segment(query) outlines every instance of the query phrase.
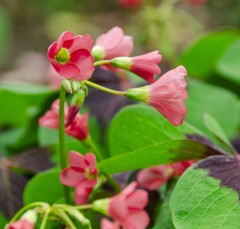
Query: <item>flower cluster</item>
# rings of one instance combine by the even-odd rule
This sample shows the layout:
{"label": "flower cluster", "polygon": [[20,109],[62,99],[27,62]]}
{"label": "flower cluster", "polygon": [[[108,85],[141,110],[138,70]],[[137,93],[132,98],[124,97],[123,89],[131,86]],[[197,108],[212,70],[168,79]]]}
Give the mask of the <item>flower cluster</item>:
{"label": "flower cluster", "polygon": [[76,204],[83,204],[87,202],[89,196],[92,191],[93,187],[96,185],[98,176],[98,171],[96,167],[96,158],[94,154],[90,153],[85,154],[84,156],[72,150],[69,154],[69,159],[70,167],[67,168],[62,171],[60,175],[60,180],[64,185],[69,186],[75,187],[75,195],[74,197]]}

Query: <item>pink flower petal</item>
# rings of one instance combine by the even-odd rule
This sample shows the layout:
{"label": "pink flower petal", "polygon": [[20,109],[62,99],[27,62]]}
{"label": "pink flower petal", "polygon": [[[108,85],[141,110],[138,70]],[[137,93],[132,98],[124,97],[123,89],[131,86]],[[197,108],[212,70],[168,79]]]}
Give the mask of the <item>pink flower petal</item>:
{"label": "pink flower petal", "polygon": [[86,155],[85,153],[85,161],[89,168],[91,173],[93,174],[96,173],[97,169],[96,171],[96,157],[95,155],[91,153],[87,153]]}
{"label": "pink flower petal", "polygon": [[146,191],[142,190],[135,190],[127,199],[127,204],[128,208],[130,208],[136,210],[136,209],[141,210],[147,205],[148,201],[148,193]]}
{"label": "pink flower petal", "polygon": [[59,50],[57,50],[57,42],[55,42],[51,44],[48,49],[48,59],[50,60],[54,59],[54,57],[57,53]]}
{"label": "pink flower petal", "polygon": [[61,183],[67,186],[75,186],[79,184],[85,177],[85,174],[83,173],[81,173],[71,168],[67,168],[63,170],[60,175],[60,179]]}
{"label": "pink flower petal", "polygon": [[73,78],[80,73],[80,72],[79,68],[75,65],[70,63],[63,64],[59,64],[54,60],[53,59],[52,64],[53,66],[56,71],[62,76],[68,79],[72,79]]}
{"label": "pink flower petal", "polygon": [[87,166],[85,162],[84,156],[81,154],[74,151],[71,151],[69,154],[69,162],[71,166],[72,167],[80,169],[83,171],[85,171],[85,170]]}
{"label": "pink flower petal", "polygon": [[63,43],[68,40],[72,39],[74,35],[73,34],[72,32],[66,31],[61,34],[56,42],[57,42],[57,46],[56,51],[59,52],[59,50],[63,47]]}
{"label": "pink flower petal", "polygon": [[117,221],[113,222],[110,221],[105,218],[104,217],[101,221],[101,222],[100,226],[101,224],[101,229],[120,229],[120,225]]}
{"label": "pink flower petal", "polygon": [[129,215],[122,223],[124,227],[134,229],[146,229],[146,228],[150,221],[150,219],[148,215],[145,211],[139,211],[139,212],[132,214]]}
{"label": "pink flower petal", "polygon": [[86,194],[88,195],[84,195],[80,196],[75,193],[74,198],[75,203],[79,205],[84,204],[88,202],[88,196],[90,195]]}

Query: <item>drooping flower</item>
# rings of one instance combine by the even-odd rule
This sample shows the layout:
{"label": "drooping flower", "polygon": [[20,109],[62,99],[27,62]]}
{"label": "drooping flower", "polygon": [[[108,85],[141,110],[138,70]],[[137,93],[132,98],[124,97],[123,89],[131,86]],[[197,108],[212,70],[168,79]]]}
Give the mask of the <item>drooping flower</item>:
{"label": "drooping flower", "polygon": [[[72,122],[69,126],[65,128],[65,133],[81,141],[83,141],[88,138],[89,134],[88,125],[88,114],[86,113],[82,115],[78,113]],[[51,106],[51,109],[44,114],[39,120],[39,125],[47,127],[53,129],[58,129],[59,125],[59,99],[56,99]],[[68,107],[65,103],[64,115],[65,123],[65,125],[67,121]]]}
{"label": "drooping flower", "polygon": [[184,77],[187,75],[187,70],[182,66],[180,66],[168,72],[161,77],[151,85],[138,88],[135,88],[127,90],[126,95],[129,99],[132,99],[149,103],[152,106],[157,110],[170,122],[176,126],[180,125],[183,121],[186,114],[187,114],[187,110],[185,106],[184,101],[188,96],[186,88],[187,84]]}
{"label": "drooping flower", "polygon": [[161,62],[162,58],[158,51],[155,51],[142,55],[134,57],[121,57],[115,58],[111,61],[112,65],[118,68],[121,68],[134,73],[141,77],[150,83],[152,83],[155,81],[154,76],[161,73],[161,71],[158,65]]}
{"label": "drooping flower", "polygon": [[94,154],[90,153],[85,154],[84,156],[72,150],[69,154],[69,159],[70,167],[67,168],[62,171],[60,175],[60,179],[61,183],[67,186],[70,186],[75,187],[75,202],[78,204],[82,204],[87,202],[88,201],[88,197],[90,194],[94,186],[96,185],[98,177],[98,171],[96,167],[96,158]]}
{"label": "drooping flower", "polygon": [[122,228],[131,229],[145,229],[149,223],[150,220],[148,215],[144,209],[148,202],[148,194],[146,191],[142,190],[136,190],[137,184],[137,182],[132,182],[134,183],[129,184],[122,192],[115,196],[111,198],[110,199],[109,203],[108,212],[109,216],[111,217],[118,222],[124,227]]}
{"label": "drooping flower", "polygon": [[137,175],[137,180],[140,186],[149,190],[156,190],[160,188],[163,185],[171,178],[174,176],[181,176],[187,168],[191,166],[196,161],[183,161],[185,162],[181,162],[165,165],[156,166],[141,170]]}
{"label": "drooping flower", "polygon": [[114,27],[105,34],[103,34],[99,37],[98,37],[96,41],[96,45],[94,47],[92,52],[94,56],[97,60],[101,60],[105,59],[106,60],[110,60],[116,57],[125,56],[129,56],[131,53],[133,49],[133,41],[131,36],[125,36],[123,30],[119,27]]}
{"label": "drooping flower", "polygon": [[48,58],[56,71],[62,76],[67,79],[84,80],[89,79],[92,75],[94,69],[93,62],[94,64],[94,59],[91,53],[93,47],[93,43],[92,38],[88,35],[82,35],[74,36],[73,33],[67,31],[61,34],[57,41],[50,45],[48,52]]}
{"label": "drooping flower", "polygon": [[130,9],[135,8],[133,9],[141,7],[143,4],[143,0],[119,0],[119,4],[123,7],[128,8],[132,8]]}
{"label": "drooping flower", "polygon": [[17,221],[13,223],[12,223],[9,225],[8,225],[6,229],[34,229],[34,224],[31,222],[25,219],[21,219]]}

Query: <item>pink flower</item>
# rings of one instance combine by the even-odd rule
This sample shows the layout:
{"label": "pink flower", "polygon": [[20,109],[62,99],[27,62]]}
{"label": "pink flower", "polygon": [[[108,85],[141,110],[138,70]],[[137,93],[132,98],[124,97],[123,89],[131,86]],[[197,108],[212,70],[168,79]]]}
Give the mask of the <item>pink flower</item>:
{"label": "pink flower", "polygon": [[158,65],[161,62],[162,58],[158,51],[155,51],[142,55],[134,57],[124,57],[114,58],[112,61],[112,65],[116,67],[124,69],[132,72],[136,74],[144,79],[150,83],[151,83],[155,81],[154,76],[161,73],[161,71]]}
{"label": "pink flower", "polygon": [[6,229],[34,229],[34,224],[25,219],[21,219],[9,225],[8,226]]}
{"label": "pink flower", "polygon": [[[88,125],[88,115],[86,112],[83,116],[78,113],[75,118],[70,125],[66,128],[65,129],[66,134],[75,138],[81,141],[82,141],[88,138],[89,134]],[[53,129],[58,129],[59,125],[59,99],[56,99],[51,106],[51,109],[44,114],[39,120],[39,125],[47,127]],[[67,120],[68,108],[66,104],[64,109],[65,115],[65,124]]]}
{"label": "pink flower", "polygon": [[[144,209],[148,202],[148,194],[146,191],[142,190],[136,190],[137,184],[137,182],[133,182],[125,188],[122,192],[115,196],[111,198],[109,203],[108,212],[109,216],[116,220],[116,222],[118,222],[124,227],[122,228],[131,229],[145,229],[149,223],[150,220],[148,215]],[[116,223],[113,228],[117,228],[117,223]],[[103,224],[106,225],[106,222]]]}
{"label": "pink flower", "polygon": [[143,4],[143,0],[119,0],[119,4],[123,7],[128,8],[138,8],[142,6]]}
{"label": "pink flower", "polygon": [[147,102],[160,112],[160,113],[174,125],[177,126],[182,123],[187,112],[187,110],[185,106],[184,101],[188,96],[186,89],[187,84],[184,78],[187,74],[186,69],[182,66],[180,66],[168,72],[161,77],[155,82],[153,84],[149,85]]}
{"label": "pink flower", "polygon": [[104,34],[97,38],[96,42],[96,46],[94,46],[93,51],[93,55],[94,55],[96,59],[100,60],[104,59],[109,60],[116,57],[125,56],[129,56],[131,53],[133,49],[133,41],[131,36],[125,36],[122,29],[119,27],[114,27],[105,34]]}
{"label": "pink flower", "polygon": [[183,161],[185,162],[180,162],[172,164],[156,166],[141,170],[138,174],[137,176],[137,180],[140,186],[149,190],[156,190],[158,189],[174,176],[181,176],[188,167],[192,165],[196,161]]}
{"label": "pink flower", "polygon": [[50,45],[48,52],[48,58],[51,62],[55,70],[62,76],[68,79],[85,80],[90,78],[94,70],[94,65],[93,67],[94,59],[92,55],[91,56],[91,51],[93,47],[93,43],[92,38],[88,35],[79,36],[74,36],[73,33],[67,31],[61,34],[57,41]]}
{"label": "pink flower", "polygon": [[69,154],[69,159],[70,167],[63,170],[60,175],[60,179],[61,183],[67,186],[70,186],[75,187],[75,202],[78,204],[82,204],[87,202],[88,201],[88,197],[90,194],[94,186],[96,185],[98,176],[98,171],[96,167],[96,158],[94,154],[90,153],[88,153],[84,156],[72,150]]}
{"label": "pink flower", "polygon": [[120,223],[116,221],[114,222],[112,222],[108,220],[105,218],[104,217],[101,221],[101,229],[120,229]]}
{"label": "pink flower", "polygon": [[141,170],[137,175],[137,180],[140,186],[149,190],[156,190],[163,185],[173,176],[174,172],[173,167],[172,169],[171,165],[162,165],[160,166],[156,166],[149,168]]}

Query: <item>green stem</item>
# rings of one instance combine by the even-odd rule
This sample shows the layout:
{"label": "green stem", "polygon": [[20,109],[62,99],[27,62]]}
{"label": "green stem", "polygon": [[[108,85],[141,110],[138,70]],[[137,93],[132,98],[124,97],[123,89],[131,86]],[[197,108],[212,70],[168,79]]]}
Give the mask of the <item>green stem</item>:
{"label": "green stem", "polygon": [[39,202],[34,202],[36,203],[32,203],[28,205],[27,205],[19,210],[14,216],[9,223],[10,224],[14,222],[26,211],[31,208],[39,206],[45,207],[48,206],[49,208],[49,205],[45,203]]}
{"label": "green stem", "polygon": [[69,217],[65,212],[59,209],[57,209],[59,213],[59,214],[68,226],[70,226],[71,229],[77,229],[77,228],[70,218]]}
{"label": "green stem", "polygon": [[92,208],[92,204],[87,204],[85,205],[75,206],[75,208],[79,210],[83,210]]}
{"label": "green stem", "polygon": [[41,223],[40,229],[45,229],[47,223],[48,217],[50,213],[51,209],[48,209],[45,213],[43,219]]}
{"label": "green stem", "polygon": [[99,161],[102,161],[104,159],[96,146],[93,141],[90,135],[88,137],[84,142],[90,149],[90,150],[94,152],[94,153],[97,157]]}
{"label": "green stem", "polygon": [[111,94],[120,95],[124,96],[126,93],[125,91],[118,91],[107,88],[94,83],[90,81],[83,81],[85,85],[86,84],[87,85],[103,91]]}
{"label": "green stem", "polygon": [[[59,115],[59,140],[60,154],[60,158],[61,168],[62,170],[66,168],[68,164],[67,159],[66,151],[65,146],[65,127],[64,112],[65,94],[65,90],[63,86],[61,86],[60,92],[60,96]],[[70,204],[70,190],[68,186],[63,185],[65,201],[68,204]]]}
{"label": "green stem", "polygon": [[95,67],[101,65],[107,64],[111,64],[111,60],[103,60],[99,61],[96,61],[94,64]]}

